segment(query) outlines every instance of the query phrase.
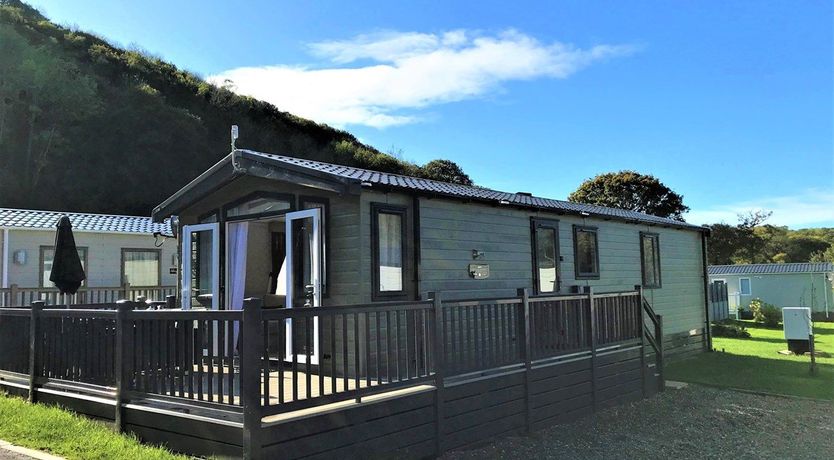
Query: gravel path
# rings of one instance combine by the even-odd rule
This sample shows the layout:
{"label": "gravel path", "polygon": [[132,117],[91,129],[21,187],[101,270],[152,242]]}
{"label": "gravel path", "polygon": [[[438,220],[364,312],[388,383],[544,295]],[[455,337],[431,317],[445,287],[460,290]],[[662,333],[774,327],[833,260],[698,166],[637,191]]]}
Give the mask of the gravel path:
{"label": "gravel path", "polygon": [[693,459],[716,458],[749,459],[834,459],[834,403],[759,395],[690,385],[680,390],[671,389],[651,399],[609,409],[571,424],[554,426],[527,436],[507,437],[476,449],[448,453],[446,459],[476,459],[491,458],[536,460],[546,458],[579,459],[653,459],[658,458]]}

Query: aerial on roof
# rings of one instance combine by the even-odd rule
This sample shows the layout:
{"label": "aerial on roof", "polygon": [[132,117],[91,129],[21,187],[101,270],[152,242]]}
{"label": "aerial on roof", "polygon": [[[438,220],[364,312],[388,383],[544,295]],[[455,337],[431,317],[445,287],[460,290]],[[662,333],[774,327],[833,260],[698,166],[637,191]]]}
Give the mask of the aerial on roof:
{"label": "aerial on roof", "polygon": [[104,232],[131,233],[143,233],[152,234],[156,232],[171,235],[171,229],[169,223],[153,223],[150,217],[61,212],[53,211],[0,208],[0,228],[54,229],[59,218],[65,215],[69,217],[75,231]]}
{"label": "aerial on roof", "polygon": [[323,179],[330,179],[346,185],[386,189],[392,188],[471,201],[478,201],[501,205],[507,205],[565,213],[585,215],[658,225],[707,231],[706,228],[671,219],[634,211],[532,196],[524,193],[503,192],[480,187],[463,185],[415,177],[375,171],[359,168],[292,157],[238,149],[233,152],[156,208],[153,213],[155,221],[164,218],[167,210],[172,214],[186,204],[185,196],[200,188],[202,181],[210,181],[214,174],[223,171],[224,167],[231,164],[233,170],[226,173],[228,177],[248,175],[286,179],[286,175],[270,174],[270,170],[279,169]]}
{"label": "aerial on roof", "polygon": [[762,264],[714,265],[708,266],[708,275],[715,275],[771,274],[810,273],[825,273],[834,272],[834,263],[822,262],[824,263],[784,263]]}

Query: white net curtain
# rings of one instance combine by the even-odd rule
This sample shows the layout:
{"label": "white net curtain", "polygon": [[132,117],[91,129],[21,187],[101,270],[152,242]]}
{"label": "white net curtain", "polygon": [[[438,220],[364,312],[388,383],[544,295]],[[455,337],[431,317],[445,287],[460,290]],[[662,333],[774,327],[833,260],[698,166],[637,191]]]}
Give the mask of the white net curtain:
{"label": "white net curtain", "polygon": [[124,256],[124,281],[132,286],[155,286],[159,285],[160,252],[156,251],[125,251]]}

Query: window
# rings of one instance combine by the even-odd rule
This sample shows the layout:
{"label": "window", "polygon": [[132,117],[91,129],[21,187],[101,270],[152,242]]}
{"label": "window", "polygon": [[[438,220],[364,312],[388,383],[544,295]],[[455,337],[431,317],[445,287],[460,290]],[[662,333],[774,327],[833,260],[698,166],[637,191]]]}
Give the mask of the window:
{"label": "window", "polygon": [[599,279],[599,258],[598,251],[597,230],[595,227],[579,226],[574,226],[574,253],[575,271],[576,279]]}
{"label": "window", "polygon": [[[40,284],[41,287],[54,287],[53,283],[49,279],[52,267],[54,256],[54,246],[40,246],[40,265],[41,269]],[[77,247],[77,249],[82,265],[86,275],[87,257],[88,249],[85,247]],[[82,282],[82,286],[86,286],[86,279]]]}
{"label": "window", "polygon": [[641,244],[642,286],[645,288],[661,288],[659,234],[640,232],[640,238]]}
{"label": "window", "polygon": [[558,222],[549,220],[537,219],[532,219],[533,239],[532,237],[534,261],[534,276],[536,293],[549,293],[558,292],[560,279],[559,266],[558,235]]}
{"label": "window", "polygon": [[740,295],[750,295],[752,294],[751,289],[751,282],[750,278],[740,278],[739,281],[739,291]]}
{"label": "window", "polygon": [[212,223],[219,222],[219,217],[220,213],[218,209],[213,210],[208,212],[202,215],[198,218],[199,223]]}
{"label": "window", "polygon": [[291,210],[294,199],[293,195],[263,192],[256,192],[240,199],[232,202],[224,206],[224,213],[226,220],[233,220],[246,219],[283,214]]}
{"label": "window", "polygon": [[300,210],[320,208],[320,222],[321,228],[320,241],[321,281],[322,295],[326,297],[328,292],[327,285],[327,236],[328,212],[329,201],[327,198],[311,197],[300,197]]}
{"label": "window", "polygon": [[158,286],[160,283],[160,251],[155,249],[122,249],[122,277],[123,283],[128,283],[132,286]]}
{"label": "window", "polygon": [[405,242],[406,208],[384,205],[372,204],[372,230],[374,297],[382,298],[387,297],[401,297],[405,292],[405,263],[406,259]]}

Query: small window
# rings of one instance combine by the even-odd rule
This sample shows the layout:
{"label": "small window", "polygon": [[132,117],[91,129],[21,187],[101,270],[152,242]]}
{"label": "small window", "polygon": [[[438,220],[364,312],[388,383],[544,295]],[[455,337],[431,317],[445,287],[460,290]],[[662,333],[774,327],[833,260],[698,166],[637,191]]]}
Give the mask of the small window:
{"label": "small window", "polygon": [[405,263],[406,259],[405,238],[406,212],[405,208],[381,205],[372,205],[372,212],[373,226],[372,231],[374,283],[374,291],[375,297],[389,297],[404,294],[405,288]]}
{"label": "small window", "polygon": [[659,235],[652,233],[646,233],[640,232],[642,267],[642,286],[645,288],[661,288],[661,283],[660,262]]}
{"label": "small window", "polygon": [[326,297],[328,293],[327,284],[327,239],[329,210],[328,209],[329,200],[325,198],[311,197],[300,197],[300,210],[313,209],[317,208],[321,210],[320,215],[321,232],[320,245],[321,277],[322,295]]}
{"label": "small window", "polygon": [[226,220],[252,219],[252,218],[284,214],[292,209],[293,196],[289,195],[274,193],[255,192],[241,199],[224,206],[224,213]]}
{"label": "small window", "polygon": [[219,209],[215,209],[205,214],[201,215],[198,219],[199,223],[212,223],[219,222]]}
{"label": "small window", "polygon": [[536,293],[549,293],[558,292],[560,279],[559,266],[558,235],[558,222],[554,221],[539,219],[532,219],[533,234],[534,276]]}
{"label": "small window", "polygon": [[[40,262],[41,268],[40,287],[54,287],[54,285],[49,279],[51,272],[54,256],[54,246],[42,246],[40,249]],[[86,273],[88,248],[84,247],[76,247],[81,261],[82,267]],[[86,286],[86,279],[82,282],[82,286]]]}
{"label": "small window", "polygon": [[128,283],[132,286],[156,286],[160,285],[160,251],[152,249],[122,249],[122,275],[123,283]]}
{"label": "small window", "polygon": [[599,279],[599,261],[597,231],[596,227],[574,226],[575,274],[577,279]]}
{"label": "small window", "polygon": [[752,294],[751,287],[751,280],[748,278],[740,278],[739,281],[739,291],[740,295],[750,295]]}

